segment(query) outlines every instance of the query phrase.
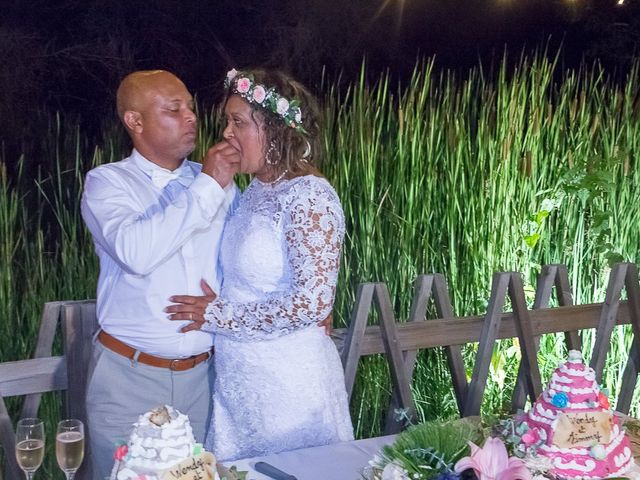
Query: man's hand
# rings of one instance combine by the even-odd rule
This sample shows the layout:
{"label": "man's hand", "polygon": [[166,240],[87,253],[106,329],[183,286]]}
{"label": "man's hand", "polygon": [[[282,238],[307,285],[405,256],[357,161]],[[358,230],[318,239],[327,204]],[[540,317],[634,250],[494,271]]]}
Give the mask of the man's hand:
{"label": "man's hand", "polygon": [[319,324],[317,325],[325,328],[325,334],[328,336],[332,335],[331,334],[333,329],[332,324],[333,317],[331,313],[326,319],[318,323]]}
{"label": "man's hand", "polygon": [[233,180],[234,175],[238,172],[240,165],[240,156],[238,151],[230,144],[224,140],[211,147],[207,152],[203,160],[202,172],[214,178],[223,189]]}
{"label": "man's hand", "polygon": [[201,280],[200,284],[204,294],[203,296],[178,295],[170,297],[169,300],[175,304],[164,308],[164,311],[171,314],[167,317],[171,320],[178,320],[182,321],[187,320],[192,322],[181,329],[182,333],[194,330],[199,330],[205,321],[204,316],[205,311],[208,304],[217,298],[217,296],[205,280]]}

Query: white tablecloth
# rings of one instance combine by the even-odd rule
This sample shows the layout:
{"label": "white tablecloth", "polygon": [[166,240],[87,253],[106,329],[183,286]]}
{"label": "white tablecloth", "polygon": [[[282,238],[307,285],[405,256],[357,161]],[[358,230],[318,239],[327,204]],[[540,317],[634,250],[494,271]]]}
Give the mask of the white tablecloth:
{"label": "white tablecloth", "polygon": [[266,456],[240,460],[226,464],[227,468],[234,464],[240,470],[249,471],[247,480],[270,480],[270,478],[254,470],[253,467],[257,461],[264,461],[291,475],[296,476],[298,480],[356,480],[361,479],[361,471],[379,450],[383,445],[392,443],[395,435],[386,436],[303,449]]}

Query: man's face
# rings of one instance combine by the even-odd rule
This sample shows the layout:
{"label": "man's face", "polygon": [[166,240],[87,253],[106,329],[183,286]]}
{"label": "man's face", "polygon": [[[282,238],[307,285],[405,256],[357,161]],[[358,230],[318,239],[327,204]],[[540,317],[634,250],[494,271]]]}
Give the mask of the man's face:
{"label": "man's face", "polygon": [[162,72],[149,81],[139,105],[140,125],[136,140],[141,151],[149,160],[162,164],[172,164],[185,158],[194,150],[197,132],[196,117],[193,110],[193,98],[181,81],[170,73]]}

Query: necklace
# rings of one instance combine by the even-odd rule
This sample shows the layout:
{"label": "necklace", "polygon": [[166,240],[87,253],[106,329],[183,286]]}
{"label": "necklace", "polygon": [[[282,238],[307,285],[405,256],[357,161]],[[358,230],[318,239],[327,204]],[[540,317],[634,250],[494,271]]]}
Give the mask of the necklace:
{"label": "necklace", "polygon": [[277,178],[271,181],[267,182],[261,182],[264,183],[266,185],[274,185],[283,179],[288,172],[288,169],[285,169]]}

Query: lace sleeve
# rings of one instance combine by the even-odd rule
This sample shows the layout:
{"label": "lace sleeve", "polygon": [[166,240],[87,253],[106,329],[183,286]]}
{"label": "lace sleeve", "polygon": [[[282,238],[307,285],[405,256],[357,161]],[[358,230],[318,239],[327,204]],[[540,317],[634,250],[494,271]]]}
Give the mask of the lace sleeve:
{"label": "lace sleeve", "polygon": [[287,218],[284,228],[284,239],[287,259],[291,270],[291,282],[288,290],[270,293],[259,301],[244,303],[230,302],[220,297],[209,304],[205,316],[206,321],[203,330],[244,338],[271,336],[284,334],[324,320],[330,313],[333,305],[340,260],[340,254],[344,233],[344,218],[341,206],[335,192],[323,182],[314,181],[302,185],[286,210]]}

